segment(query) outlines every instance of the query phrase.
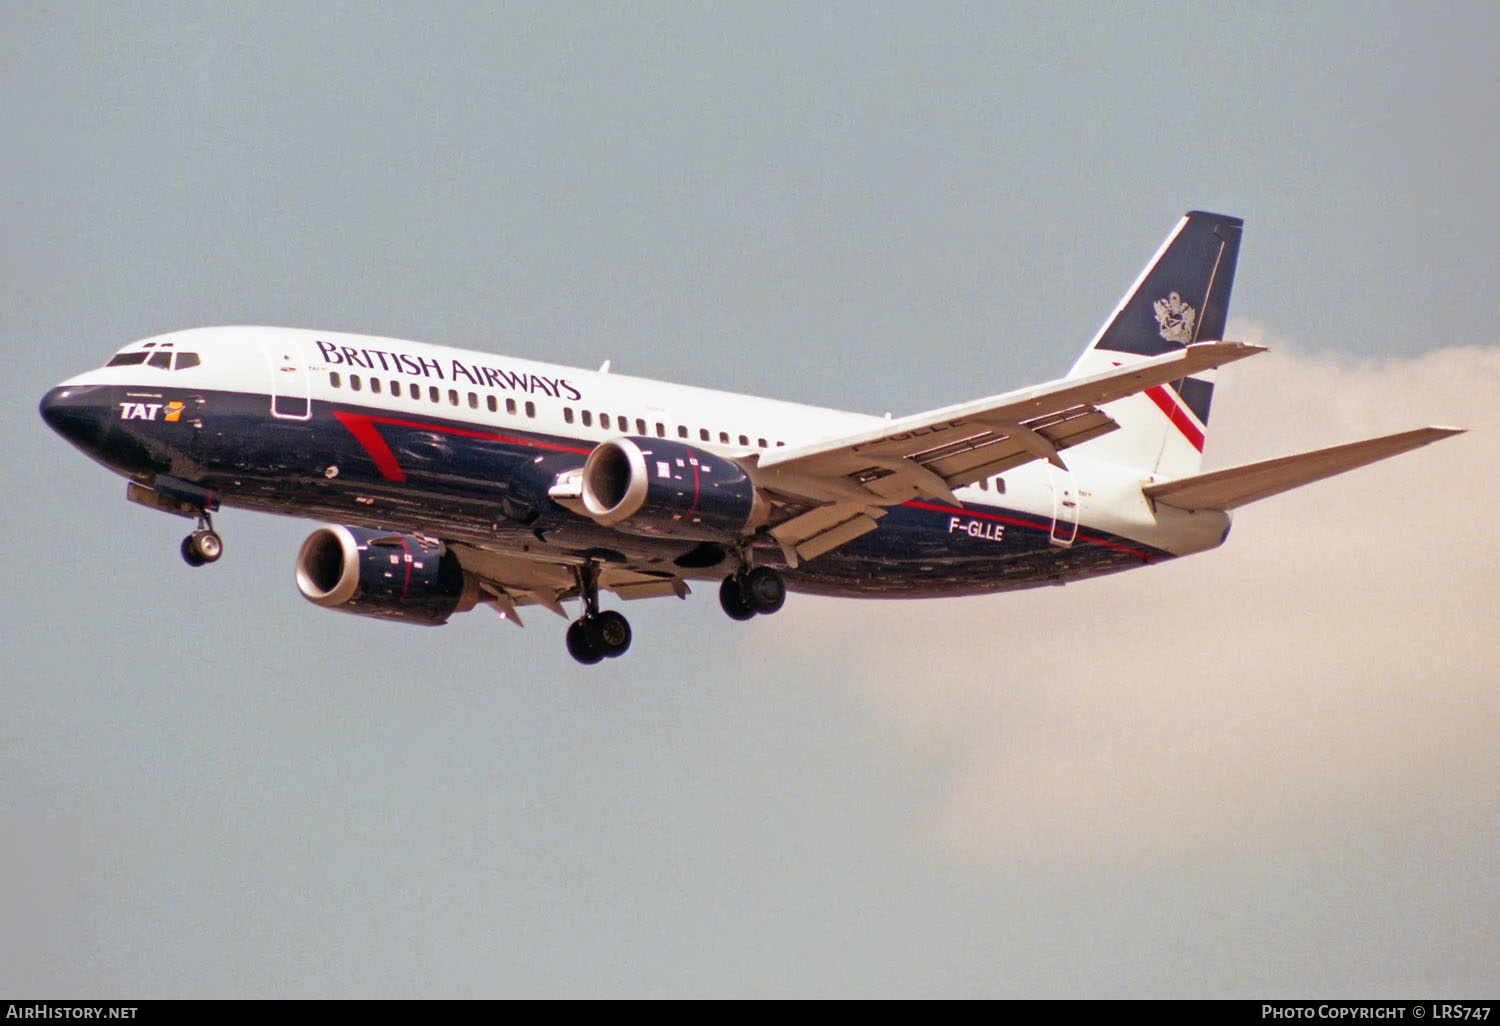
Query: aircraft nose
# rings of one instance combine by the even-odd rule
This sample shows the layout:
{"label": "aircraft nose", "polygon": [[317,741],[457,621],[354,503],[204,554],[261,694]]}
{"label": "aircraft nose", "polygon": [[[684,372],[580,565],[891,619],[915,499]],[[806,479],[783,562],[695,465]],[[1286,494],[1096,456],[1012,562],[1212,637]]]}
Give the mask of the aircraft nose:
{"label": "aircraft nose", "polygon": [[103,442],[108,426],[107,418],[110,411],[92,398],[88,388],[59,386],[48,391],[39,404],[40,414],[50,427],[76,446],[87,451],[97,451]]}

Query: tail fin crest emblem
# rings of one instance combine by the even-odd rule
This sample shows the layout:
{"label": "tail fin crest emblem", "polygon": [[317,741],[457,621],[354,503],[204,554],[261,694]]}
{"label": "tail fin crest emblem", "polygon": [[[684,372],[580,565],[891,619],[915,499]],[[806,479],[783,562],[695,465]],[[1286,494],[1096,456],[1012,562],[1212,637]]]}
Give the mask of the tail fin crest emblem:
{"label": "tail fin crest emblem", "polygon": [[1178,292],[1173,291],[1165,298],[1157,301],[1152,305],[1159,328],[1160,337],[1166,341],[1185,346],[1193,342],[1197,315],[1193,307],[1182,300]]}

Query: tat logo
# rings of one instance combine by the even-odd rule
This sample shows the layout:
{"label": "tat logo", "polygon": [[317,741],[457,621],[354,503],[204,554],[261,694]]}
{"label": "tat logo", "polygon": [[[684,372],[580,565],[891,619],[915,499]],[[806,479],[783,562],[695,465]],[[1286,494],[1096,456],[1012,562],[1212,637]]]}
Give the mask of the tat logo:
{"label": "tat logo", "polygon": [[167,404],[126,401],[119,403],[121,420],[137,420],[156,421],[160,413],[165,409],[165,415],[160,419],[170,423],[178,423],[186,405],[180,401],[172,401]]}
{"label": "tat logo", "polygon": [[121,415],[120,420],[143,420],[154,421],[162,407],[161,403],[146,403],[125,401],[120,403]]}

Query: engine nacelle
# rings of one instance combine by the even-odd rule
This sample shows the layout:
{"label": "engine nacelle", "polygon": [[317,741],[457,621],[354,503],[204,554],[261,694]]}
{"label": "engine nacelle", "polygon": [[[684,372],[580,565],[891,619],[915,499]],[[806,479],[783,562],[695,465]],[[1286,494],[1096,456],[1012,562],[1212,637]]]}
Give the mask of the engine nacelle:
{"label": "engine nacelle", "polygon": [[479,596],[476,583],[463,572],[455,555],[444,550],[437,541],[412,535],[354,527],[330,526],[317,529],[304,541],[296,561],[296,583],[301,594],[315,604],[355,614],[424,625],[441,625],[455,612],[472,608]]}
{"label": "engine nacelle", "polygon": [[742,466],[731,459],[675,441],[645,437],[624,437],[603,442],[590,453],[582,472],[582,501],[589,515],[599,523],[632,533],[698,540],[719,541],[736,539],[765,521],[769,507]]}

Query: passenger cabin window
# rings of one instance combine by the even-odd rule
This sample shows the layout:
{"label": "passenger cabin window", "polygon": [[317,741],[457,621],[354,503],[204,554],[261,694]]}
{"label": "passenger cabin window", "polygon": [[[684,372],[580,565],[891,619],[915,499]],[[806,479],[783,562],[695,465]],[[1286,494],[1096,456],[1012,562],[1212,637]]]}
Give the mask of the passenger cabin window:
{"label": "passenger cabin window", "polygon": [[636,420],[636,433],[639,435],[645,435],[647,432],[646,422],[642,419],[638,418]]}
{"label": "passenger cabin window", "polygon": [[376,378],[372,378],[370,384],[370,391],[375,394],[380,394],[382,390],[382,384],[380,379]]}
{"label": "passenger cabin window", "polygon": [[661,438],[665,438],[665,425],[661,422],[655,422],[655,432],[657,437]]}
{"label": "passenger cabin window", "polygon": [[449,401],[450,405],[457,407],[460,402],[458,390],[454,389],[450,389],[448,393]]}
{"label": "passenger cabin window", "polygon": [[436,403],[440,402],[440,390],[435,386],[429,386],[429,402]]}
{"label": "passenger cabin window", "polygon": [[361,379],[359,375],[350,375],[350,386],[352,391],[360,391],[362,386],[361,383]]}
{"label": "passenger cabin window", "polygon": [[710,434],[708,429],[699,429],[700,440],[706,442],[710,441]]}
{"label": "passenger cabin window", "polygon": [[678,435],[680,439],[687,439],[689,436],[687,427],[683,425],[679,425],[677,429]]}
{"label": "passenger cabin window", "polygon": [[763,438],[758,438],[757,443],[758,447],[763,449],[768,447],[767,439]]}
{"label": "passenger cabin window", "polygon": [[536,408],[534,402],[528,400],[525,405],[525,413],[528,418],[535,418]]}
{"label": "passenger cabin window", "polygon": [[739,445],[747,447],[749,444],[748,437],[744,435],[740,435],[738,438]]}
{"label": "passenger cabin window", "polygon": [[506,413],[513,415],[517,413],[517,406],[515,400],[512,398],[507,398],[506,403]]}
{"label": "passenger cabin window", "polygon": [[419,385],[415,383],[411,383],[409,386],[409,394],[411,399],[418,400],[421,398],[421,390]]}
{"label": "passenger cabin window", "polygon": [[479,405],[478,395],[473,392],[468,392],[468,404],[471,409],[478,409]]}
{"label": "passenger cabin window", "polygon": [[493,395],[487,395],[487,410],[492,413],[498,412],[498,405],[497,398]]}
{"label": "passenger cabin window", "polygon": [[563,413],[565,423],[570,424],[574,423],[574,410],[570,407],[565,407]]}
{"label": "passenger cabin window", "polygon": [[329,373],[329,381],[332,388],[342,388],[342,381],[340,373],[335,371]]}
{"label": "passenger cabin window", "polygon": [[581,414],[581,418],[583,426],[588,427],[592,426],[592,415],[590,411],[584,410]]}
{"label": "passenger cabin window", "polygon": [[402,396],[402,389],[401,384],[398,380],[392,379],[389,383],[389,390],[391,395],[398,398]]}

